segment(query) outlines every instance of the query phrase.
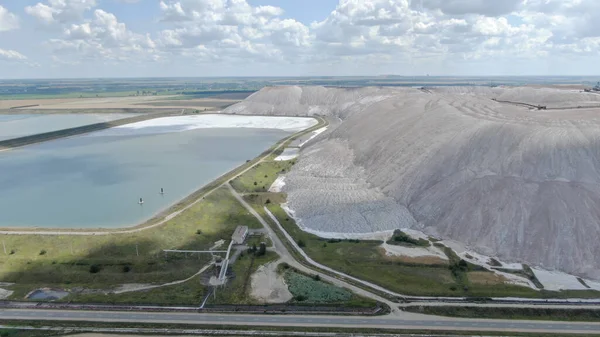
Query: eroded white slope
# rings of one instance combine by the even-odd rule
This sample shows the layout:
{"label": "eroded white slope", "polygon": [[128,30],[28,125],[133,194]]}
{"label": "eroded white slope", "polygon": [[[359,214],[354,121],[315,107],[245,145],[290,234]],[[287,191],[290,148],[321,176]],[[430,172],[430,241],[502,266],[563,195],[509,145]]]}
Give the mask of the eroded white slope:
{"label": "eroded white slope", "polygon": [[[317,89],[320,100],[331,99],[331,106],[350,106],[359,109],[347,114],[327,113],[342,116],[343,122],[310,144],[302,151],[299,162],[288,176],[284,189],[289,195],[289,205],[305,226],[319,232],[340,233],[362,233],[410,227],[462,242],[477,251],[509,261],[523,262],[595,278],[600,278],[600,244],[600,109],[538,111],[492,101],[491,96],[509,97],[514,100],[543,104],[546,99],[556,105],[562,100],[569,103],[592,102],[597,98],[588,94],[549,89],[461,88],[430,91],[385,89],[388,96],[384,99],[375,91],[363,90],[358,98],[356,92],[339,94],[344,89]],[[289,105],[310,100],[307,89],[302,88],[289,95],[302,98]],[[368,93],[378,96],[367,104],[356,104],[357,100],[368,101]],[[295,111],[306,111],[304,106]]]}

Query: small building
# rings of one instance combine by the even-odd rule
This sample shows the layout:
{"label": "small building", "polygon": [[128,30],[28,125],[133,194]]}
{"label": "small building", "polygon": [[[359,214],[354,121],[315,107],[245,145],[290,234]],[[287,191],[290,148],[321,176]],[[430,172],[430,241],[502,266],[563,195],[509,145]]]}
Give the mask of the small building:
{"label": "small building", "polygon": [[249,230],[247,226],[237,226],[232,236],[232,241],[236,244],[243,244],[247,237],[248,233]]}

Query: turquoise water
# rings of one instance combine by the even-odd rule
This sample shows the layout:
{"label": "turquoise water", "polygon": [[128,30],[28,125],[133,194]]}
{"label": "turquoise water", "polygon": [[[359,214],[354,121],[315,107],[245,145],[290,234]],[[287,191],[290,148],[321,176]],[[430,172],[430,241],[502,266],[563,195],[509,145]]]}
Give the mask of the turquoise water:
{"label": "turquoise water", "polygon": [[[217,128],[165,133],[165,130],[146,128],[139,132],[116,132],[110,129],[86,135],[38,144],[0,153],[0,227],[91,228],[103,227],[108,228],[126,227],[139,224],[226,172],[255,157],[291,133],[275,129]],[[138,205],[139,197],[144,199],[143,205]],[[159,194],[161,187],[166,193]]]}
{"label": "turquoise water", "polygon": [[54,131],[97,123],[106,122],[135,116],[139,114],[7,114],[9,115],[0,114],[0,141],[15,138],[41,133]]}

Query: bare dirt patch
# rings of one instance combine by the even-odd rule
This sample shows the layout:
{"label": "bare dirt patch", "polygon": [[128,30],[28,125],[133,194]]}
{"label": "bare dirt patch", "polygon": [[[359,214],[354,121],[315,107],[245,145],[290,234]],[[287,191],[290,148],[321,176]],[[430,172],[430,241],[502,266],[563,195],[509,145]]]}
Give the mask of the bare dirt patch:
{"label": "bare dirt patch", "polygon": [[291,300],[293,296],[289,290],[283,276],[277,273],[277,266],[279,265],[279,261],[275,261],[262,266],[252,275],[251,282],[251,296],[261,302],[266,303],[285,303]]}
{"label": "bare dirt patch", "polygon": [[493,285],[504,284],[508,281],[504,276],[493,273],[487,272],[470,272],[468,275],[469,281],[475,284]]}
{"label": "bare dirt patch", "polygon": [[434,256],[419,256],[415,257],[405,256],[397,256],[385,254],[388,252],[382,247],[377,248],[385,260],[410,264],[436,265],[448,265],[448,261]]}

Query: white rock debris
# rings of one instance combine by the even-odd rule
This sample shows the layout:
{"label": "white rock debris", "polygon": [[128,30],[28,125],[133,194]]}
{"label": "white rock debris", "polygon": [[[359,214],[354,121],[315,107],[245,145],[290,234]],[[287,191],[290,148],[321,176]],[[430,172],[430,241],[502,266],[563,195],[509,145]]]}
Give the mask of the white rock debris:
{"label": "white rock debris", "polygon": [[[516,261],[600,280],[600,173],[600,108],[600,95],[559,89],[524,87],[449,87],[424,90],[409,88],[335,88],[290,86],[266,88],[252,95],[245,101],[228,108],[227,113],[302,116],[318,114],[343,120],[303,147],[298,163],[288,175],[283,189],[288,195],[288,205],[305,228],[322,233],[362,234],[404,228],[413,228],[438,237],[458,241],[473,251],[505,261]],[[540,110],[498,101],[510,101],[546,106],[550,108],[585,107],[578,109],[558,109]]]}

